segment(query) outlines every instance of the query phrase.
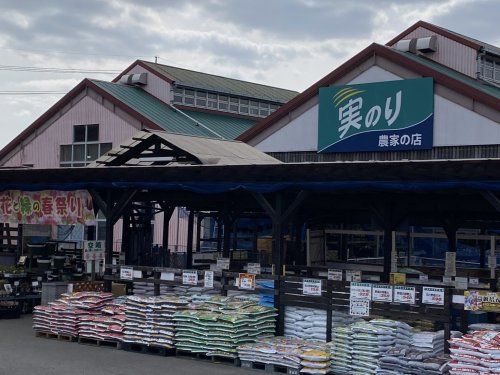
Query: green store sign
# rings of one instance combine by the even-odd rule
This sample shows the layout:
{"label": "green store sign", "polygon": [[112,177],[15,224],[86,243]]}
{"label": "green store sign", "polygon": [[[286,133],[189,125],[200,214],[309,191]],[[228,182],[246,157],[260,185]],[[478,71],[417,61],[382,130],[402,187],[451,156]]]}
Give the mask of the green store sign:
{"label": "green store sign", "polygon": [[432,78],[413,79],[320,88],[319,97],[318,152],[398,151],[403,150],[430,149],[433,145],[433,113],[434,109],[433,82]]}

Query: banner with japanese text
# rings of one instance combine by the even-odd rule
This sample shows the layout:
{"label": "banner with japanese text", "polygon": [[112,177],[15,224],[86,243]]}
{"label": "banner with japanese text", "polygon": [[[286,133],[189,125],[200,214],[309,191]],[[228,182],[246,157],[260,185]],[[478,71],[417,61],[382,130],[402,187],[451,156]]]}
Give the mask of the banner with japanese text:
{"label": "banner with japanese text", "polygon": [[16,190],[0,191],[0,222],[6,223],[56,225],[69,225],[78,223],[83,224],[94,224],[95,218],[91,196],[86,190],[66,191],[47,190],[34,192]]}
{"label": "banner with japanese text", "polygon": [[320,88],[319,95],[318,152],[398,151],[405,150],[430,149],[433,145],[433,115],[434,109],[433,82],[432,78],[413,79]]}

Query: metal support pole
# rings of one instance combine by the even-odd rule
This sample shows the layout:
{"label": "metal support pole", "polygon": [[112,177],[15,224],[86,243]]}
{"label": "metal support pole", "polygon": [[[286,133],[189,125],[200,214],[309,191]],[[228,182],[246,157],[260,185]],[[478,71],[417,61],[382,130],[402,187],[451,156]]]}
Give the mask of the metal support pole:
{"label": "metal support pole", "polygon": [[[108,266],[112,265],[113,251],[114,224],[112,218],[112,210],[109,209],[106,213],[105,242],[105,264]],[[111,292],[112,288],[112,280],[104,280],[104,291]],[[108,190],[107,193],[106,203],[108,208],[112,207],[113,203],[112,198],[111,191]],[[105,275],[110,276],[112,275],[112,269],[107,267],[105,269]]]}
{"label": "metal support pole", "polygon": [[392,235],[393,231],[391,226],[386,226],[384,229],[384,240],[383,257],[384,255],[383,262],[383,269],[382,282],[389,282],[392,262],[392,256],[393,242],[392,244],[393,237]]}
{"label": "metal support pole", "polygon": [[223,245],[223,257],[227,258],[230,257],[231,236],[231,222],[229,216],[226,214],[224,214],[224,220],[223,218],[224,224]]}
{"label": "metal support pole", "polygon": [[190,211],[189,213],[188,222],[188,229],[187,246],[186,267],[187,269],[191,269],[193,265],[193,243],[194,221],[194,211]]}

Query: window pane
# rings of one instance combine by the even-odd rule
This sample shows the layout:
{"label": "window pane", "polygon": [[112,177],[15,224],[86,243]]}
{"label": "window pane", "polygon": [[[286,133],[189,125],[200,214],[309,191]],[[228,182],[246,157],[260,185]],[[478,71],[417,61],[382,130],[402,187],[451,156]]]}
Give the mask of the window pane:
{"label": "window pane", "polygon": [[213,101],[209,101],[208,103],[208,107],[211,108],[217,108],[217,102]]}
{"label": "window pane", "polygon": [[228,101],[228,97],[226,96],[219,96],[219,101],[227,102]]}
{"label": "window pane", "polygon": [[248,105],[249,104],[249,100],[245,99],[240,99],[240,104],[244,105]]}
{"label": "window pane", "polygon": [[75,163],[71,166],[76,167],[84,167],[87,165],[84,163]]}
{"label": "window pane", "polygon": [[73,161],[85,161],[85,145],[74,145],[73,150]]}
{"label": "window pane", "polygon": [[250,110],[250,114],[255,115],[259,115],[259,110],[256,108],[251,108]]}
{"label": "window pane", "polygon": [[104,155],[106,153],[112,149],[112,143],[101,143],[100,146],[100,156]]}
{"label": "window pane", "polygon": [[185,100],[184,103],[190,105],[194,105],[194,98],[192,97],[185,97],[184,100]]}
{"label": "window pane", "polygon": [[230,100],[231,103],[239,103],[239,99],[234,97],[231,97]]}
{"label": "window pane", "polygon": [[87,151],[86,160],[87,162],[96,160],[99,156],[99,144],[91,144],[87,145]]}
{"label": "window pane", "polygon": [[240,106],[240,112],[243,113],[248,114],[249,112],[249,111],[248,107],[244,106]]}
{"label": "window pane", "polygon": [[217,99],[217,94],[215,94],[209,93],[208,96],[209,99]]}
{"label": "window pane", "polygon": [[205,92],[203,92],[197,91],[196,94],[197,97],[201,98],[205,98],[207,97],[207,93]]}
{"label": "window pane", "polygon": [[87,141],[90,142],[97,142],[99,138],[99,125],[95,124],[96,125],[88,125],[87,128]]}
{"label": "window pane", "polygon": [[238,112],[238,107],[237,103],[235,106],[235,104],[231,104],[230,107],[230,111]]}
{"label": "window pane", "polygon": [[74,126],[74,137],[73,141],[76,142],[85,142],[85,125],[76,125],[78,126]]}
{"label": "window pane", "polygon": [[226,110],[228,109],[228,104],[226,103],[219,103],[219,109]]}
{"label": "window pane", "polygon": [[106,222],[104,221],[98,221],[97,223],[98,228],[97,233],[97,240],[105,240],[106,230]]}
{"label": "window pane", "polygon": [[500,64],[496,64],[495,66],[494,75],[494,80],[496,81],[500,81]]}
{"label": "window pane", "polygon": [[267,110],[260,110],[260,116],[267,116],[269,115],[269,111]]}
{"label": "window pane", "polygon": [[181,88],[175,87],[174,89],[174,93],[177,94],[181,94],[182,96],[183,92],[183,89]]}
{"label": "window pane", "polygon": [[185,95],[188,96],[194,96],[194,93],[196,93],[192,90],[187,90],[186,88],[185,93]]}
{"label": "window pane", "polygon": [[267,103],[261,102],[260,104],[260,108],[268,109],[269,107],[269,103]]}
{"label": "window pane", "polygon": [[258,107],[259,105],[259,103],[255,101],[250,101],[250,105],[253,106]]}
{"label": "window pane", "polygon": [[197,99],[196,101],[196,105],[199,106],[205,107],[207,102],[206,99]]}
{"label": "window pane", "polygon": [[60,162],[64,162],[71,161],[72,157],[72,145],[61,145],[60,148]]}
{"label": "window pane", "polygon": [[173,100],[174,100],[175,103],[182,103],[182,96],[179,96],[175,95]]}
{"label": "window pane", "polygon": [[96,226],[85,226],[85,239],[89,241],[97,240],[96,239]]}
{"label": "window pane", "polygon": [[272,104],[271,103],[270,107],[272,110],[276,110],[278,107],[278,105]]}

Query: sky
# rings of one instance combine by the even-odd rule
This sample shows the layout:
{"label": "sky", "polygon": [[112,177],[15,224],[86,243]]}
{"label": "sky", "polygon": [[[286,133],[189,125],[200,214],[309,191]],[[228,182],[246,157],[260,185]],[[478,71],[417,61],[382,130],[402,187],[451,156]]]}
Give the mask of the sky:
{"label": "sky", "polygon": [[497,17],[500,13],[500,0],[214,0],[142,0],[138,1],[116,0],[53,1],[47,0],[0,1],[0,147],[4,146],[84,78],[110,80],[137,59],[154,61],[156,55],[160,63],[301,91],[305,89],[373,42],[384,44],[418,20],[424,20],[494,45],[500,46],[500,30]]}

